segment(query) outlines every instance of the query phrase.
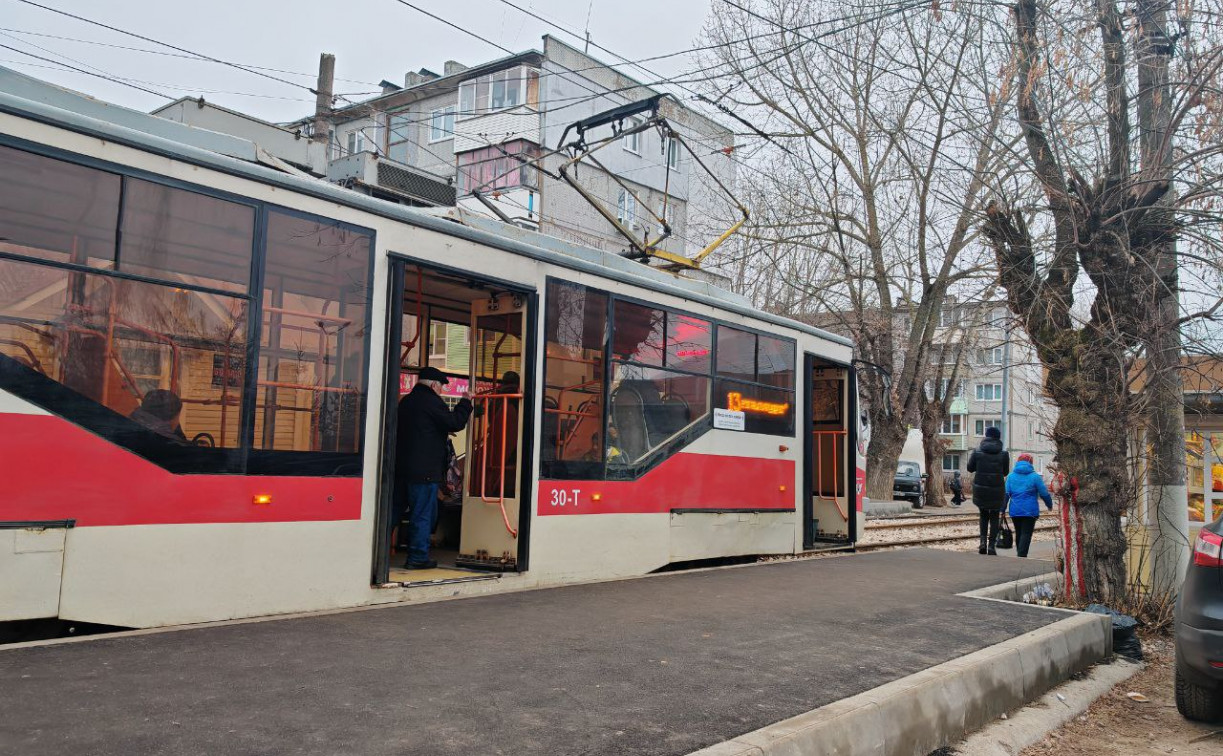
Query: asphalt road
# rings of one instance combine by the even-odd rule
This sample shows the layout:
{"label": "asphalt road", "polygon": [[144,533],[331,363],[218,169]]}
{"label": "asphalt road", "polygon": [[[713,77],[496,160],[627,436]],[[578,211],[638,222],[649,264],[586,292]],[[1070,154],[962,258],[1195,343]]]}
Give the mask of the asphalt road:
{"label": "asphalt road", "polygon": [[1046,562],[929,550],[906,550],[690,573],[401,607],[29,648],[0,649],[0,754],[49,754],[416,754],[432,756],[487,754],[683,754],[866,690],[1055,621],[1059,616],[1038,608],[957,597],[953,594],[1051,569]]}

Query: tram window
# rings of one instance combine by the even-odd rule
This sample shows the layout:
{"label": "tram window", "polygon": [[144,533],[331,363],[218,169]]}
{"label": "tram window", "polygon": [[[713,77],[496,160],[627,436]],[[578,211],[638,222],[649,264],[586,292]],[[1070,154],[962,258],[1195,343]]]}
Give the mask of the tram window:
{"label": "tram window", "polygon": [[793,391],[782,390],[755,384],[718,378],[714,383],[715,407],[744,412],[745,432],[776,435],[793,436],[794,432],[795,401],[796,397]]}
{"label": "tram window", "polygon": [[666,366],[692,372],[709,374],[712,366],[712,326],[710,322],[683,315],[667,313]]}
{"label": "tram window", "polygon": [[367,311],[370,294],[369,269],[372,252],[372,235],[325,220],[273,211],[268,213],[268,224],[258,381],[255,449],[284,451],[356,453],[361,449],[366,392],[366,360],[368,352]]}
{"label": "tram window", "polygon": [[756,334],[726,326],[719,326],[717,333],[717,381],[715,385],[715,407],[744,412],[746,432],[791,436],[794,432],[796,346],[794,342]]}
{"label": "tram window", "polygon": [[112,267],[114,260],[121,180],[118,175],[6,147],[0,147],[0,174],[4,179],[0,184],[0,251],[58,262],[70,262],[98,268]]}
{"label": "tram window", "polygon": [[131,273],[246,293],[249,283],[255,220],[255,208],[248,206],[128,177],[125,181],[119,269]]}
{"label": "tram window", "polygon": [[603,436],[603,404],[605,381],[604,352],[607,335],[608,294],[575,284],[550,280],[547,285],[545,327],[544,411],[541,430],[541,449],[542,475],[555,479],[602,478]]}
{"label": "tram window", "polygon": [[761,335],[758,339],[757,356],[757,381],[774,387],[793,390],[795,386],[795,354],[796,348],[794,342]]}
{"label": "tram window", "polygon": [[666,314],[663,310],[651,308],[624,301],[616,301],[614,315],[615,322],[612,351],[614,356],[620,359],[644,364],[661,366],[663,362],[665,323]]}
{"label": "tram window", "polygon": [[635,468],[655,455],[665,457],[677,444],[682,445],[686,439],[685,431],[704,426],[703,420],[709,415],[709,378],[619,362],[616,367],[609,400],[607,470],[608,477],[635,474]]}
{"label": "tram window", "polygon": [[[18,393],[60,415],[177,472],[240,472],[240,459],[199,447],[238,448],[244,366],[247,302],[241,298],[66,269],[45,264],[0,260],[0,353],[11,361],[4,364],[6,377],[19,383]],[[177,419],[182,434],[173,433],[171,417],[157,427],[131,418],[147,396],[158,390],[170,392],[183,402]]]}
{"label": "tram window", "polygon": [[756,334],[725,326],[718,325],[717,334],[717,372],[718,376],[750,381],[755,381]]}

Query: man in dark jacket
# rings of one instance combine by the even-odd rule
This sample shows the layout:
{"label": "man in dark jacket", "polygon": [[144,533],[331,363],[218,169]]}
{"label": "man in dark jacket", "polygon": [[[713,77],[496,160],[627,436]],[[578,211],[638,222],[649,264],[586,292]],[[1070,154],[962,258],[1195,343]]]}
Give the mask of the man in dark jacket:
{"label": "man in dark jacket", "polygon": [[979,511],[980,542],[979,553],[996,555],[995,545],[999,527],[1000,513],[1005,503],[1005,481],[1010,469],[1009,453],[1004,450],[1000,437],[1000,430],[996,427],[986,428],[985,436],[978,448],[971,453],[966,469],[974,475],[972,487],[973,501]]}
{"label": "man in dark jacket", "polygon": [[408,515],[408,554],[405,568],[410,569],[425,569],[437,566],[436,561],[429,559],[430,537],[437,521],[439,485],[444,481],[448,463],[448,436],[466,427],[473,408],[470,398],[465,395],[451,411],[438,393],[438,388],[448,383],[448,378],[436,368],[426,367],[419,374],[417,385],[400,400],[397,412],[396,463],[396,511],[399,516],[393,518],[393,524],[397,524],[406,505]]}

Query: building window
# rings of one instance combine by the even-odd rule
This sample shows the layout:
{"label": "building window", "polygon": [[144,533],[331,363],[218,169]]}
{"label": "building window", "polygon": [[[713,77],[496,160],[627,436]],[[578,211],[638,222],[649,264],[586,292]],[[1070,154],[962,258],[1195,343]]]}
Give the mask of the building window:
{"label": "building window", "polygon": [[961,454],[945,454],[942,458],[942,469],[944,472],[951,473],[961,470]]}
{"label": "building window", "polygon": [[1008,311],[1004,308],[994,308],[991,312],[990,321],[990,325],[1001,328],[1005,327],[1008,323]]}
{"label": "building window", "polygon": [[665,146],[665,155],[668,167],[673,170],[678,170],[680,162],[680,146],[679,141],[671,137],[667,137],[664,142]]}
{"label": "building window", "polygon": [[[623,149],[636,154],[640,154],[640,140],[642,132],[638,132],[626,133],[623,138]],[[637,119],[633,118],[626,121],[626,131],[638,127],[641,122]]]}
{"label": "building window", "polygon": [[459,89],[458,121],[497,111],[524,106],[538,108],[538,70],[530,67],[517,66],[462,82]]}
{"label": "building window", "polygon": [[977,353],[977,360],[979,364],[990,365],[1003,365],[1005,357],[1005,350],[1003,346],[997,346],[987,349],[979,349]]}
{"label": "building window", "polygon": [[930,361],[932,365],[955,365],[961,344],[932,344],[930,348]]}
{"label": "building window", "polygon": [[951,327],[957,325],[960,320],[960,310],[955,307],[949,307],[940,311],[940,327]]}
{"label": "building window", "polygon": [[489,191],[522,187],[537,188],[538,184],[537,177],[538,171],[534,163],[540,155],[540,146],[524,140],[516,140],[500,145],[496,145],[457,154],[459,194],[464,195],[479,191]]}
{"label": "building window", "polygon": [[[672,198],[665,200],[663,205],[660,205],[657,212],[659,217],[665,220],[666,224],[670,229],[672,235],[676,235],[679,231],[675,226],[674,220],[675,200]],[[661,221],[657,226],[657,233],[660,236],[666,232]]]}
{"label": "building window", "polygon": [[1001,419],[977,419],[975,422],[975,435],[979,437],[984,437],[986,428],[996,427],[1001,429]]}
{"label": "building window", "polygon": [[948,416],[943,421],[939,433],[951,435],[961,435],[963,432],[963,416],[958,414]]}
{"label": "building window", "polygon": [[347,138],[347,145],[346,154],[351,155],[365,151],[366,145],[365,134],[360,130],[356,130],[348,133]]}
{"label": "building window", "polygon": [[617,220],[631,229],[636,229],[636,200],[633,194],[625,189],[621,189],[617,198]]}
{"label": "building window", "polygon": [[1002,383],[993,383],[991,384],[976,384],[976,399],[979,401],[1001,401],[1002,397]]}
{"label": "building window", "polygon": [[430,366],[437,367],[441,369],[445,368],[447,352],[447,322],[435,322],[430,325],[429,353],[428,357]]}
{"label": "building window", "polygon": [[452,139],[454,135],[455,117],[456,107],[452,105],[441,109],[432,110],[430,114],[430,143]]}

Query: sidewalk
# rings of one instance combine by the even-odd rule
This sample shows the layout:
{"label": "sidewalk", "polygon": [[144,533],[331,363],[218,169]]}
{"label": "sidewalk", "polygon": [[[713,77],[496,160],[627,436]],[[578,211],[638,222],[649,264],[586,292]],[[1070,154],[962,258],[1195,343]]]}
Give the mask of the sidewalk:
{"label": "sidewalk", "polygon": [[924,550],[905,550],[741,567],[330,615],[0,650],[0,753],[30,755],[73,752],[96,754],[684,754],[828,704],[1052,623],[1065,615],[1033,607],[962,597],[954,594],[1050,570],[1047,562]]}

